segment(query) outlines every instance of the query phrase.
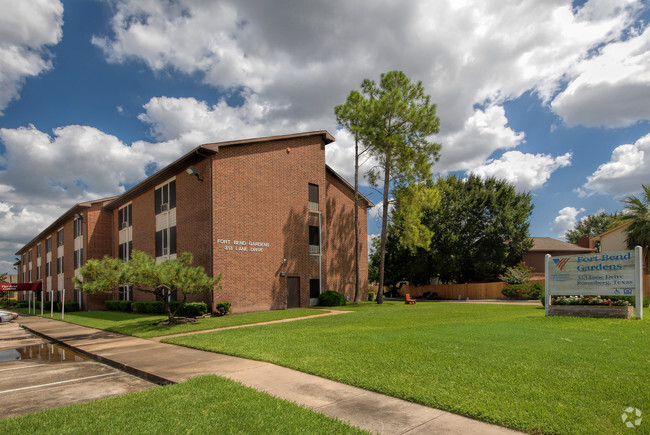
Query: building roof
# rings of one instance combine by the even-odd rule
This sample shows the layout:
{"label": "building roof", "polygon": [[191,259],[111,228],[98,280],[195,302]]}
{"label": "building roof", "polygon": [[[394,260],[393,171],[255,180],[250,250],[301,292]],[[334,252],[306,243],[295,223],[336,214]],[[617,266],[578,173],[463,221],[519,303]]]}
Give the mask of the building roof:
{"label": "building roof", "polygon": [[225,147],[239,145],[247,145],[282,140],[286,140],[304,137],[317,136],[322,136],[323,143],[328,144],[334,141],[334,137],[329,134],[325,129],[320,131],[315,131],[284,135],[220,142],[200,145],[178,159],[139,183],[111,202],[104,207],[109,210],[115,209],[162,182],[191,165],[205,158],[218,153],[220,148]]}
{"label": "building roof", "polygon": [[105,202],[113,200],[118,197],[115,196],[84,202],[76,204],[57,219],[21,248],[15,255],[20,255],[29,250],[29,248],[41,239],[59,229],[65,222],[74,217],[75,214],[89,208],[94,204],[101,202]]}
{"label": "building roof", "polygon": [[[104,207],[108,210],[115,209],[191,165],[218,152],[221,147],[252,144],[314,136],[321,136],[324,143],[328,144],[334,142],[334,137],[325,130],[292,134],[212,143],[200,145],[136,185],[121,195],[76,204],[40,233],[21,248],[15,255],[21,255],[42,238],[52,233],[83,209],[90,208],[93,203],[104,202]],[[346,180],[326,165],[327,171],[352,190],[355,190]],[[360,194],[361,199],[367,203],[369,208],[375,206],[368,198]]]}
{"label": "building roof", "polygon": [[545,252],[560,251],[564,252],[587,253],[595,252],[595,249],[585,248],[575,244],[569,243],[548,237],[533,237],[534,245],[528,252]]}
{"label": "building roof", "polygon": [[600,241],[601,237],[609,235],[615,232],[623,230],[623,229],[632,224],[632,221],[627,221],[622,224],[615,227],[611,229],[592,238],[593,241]]}

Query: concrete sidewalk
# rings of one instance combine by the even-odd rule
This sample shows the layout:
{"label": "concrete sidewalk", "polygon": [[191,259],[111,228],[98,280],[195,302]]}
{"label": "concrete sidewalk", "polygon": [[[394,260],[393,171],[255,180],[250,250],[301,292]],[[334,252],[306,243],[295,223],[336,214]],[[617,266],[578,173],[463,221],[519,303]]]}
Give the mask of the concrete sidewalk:
{"label": "concrete sidewalk", "polygon": [[16,321],[31,332],[73,349],[94,359],[159,384],[177,383],[198,375],[214,374],[234,380],[253,388],[307,407],[329,416],[336,417],[351,424],[376,433],[391,434],[512,434],[517,432],[446,412],[325,379],[268,363],[197,350],[80,326],[59,321],[32,316],[21,316]]}

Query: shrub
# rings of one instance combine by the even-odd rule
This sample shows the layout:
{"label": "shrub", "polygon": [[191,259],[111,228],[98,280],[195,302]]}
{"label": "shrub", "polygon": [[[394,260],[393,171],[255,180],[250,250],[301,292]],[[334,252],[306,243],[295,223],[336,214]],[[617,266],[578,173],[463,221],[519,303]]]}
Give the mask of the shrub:
{"label": "shrub", "polygon": [[198,317],[202,315],[207,313],[207,304],[204,302],[194,302],[192,303],[188,303],[184,304],[179,311],[178,314],[185,317]]}
{"label": "shrub", "polygon": [[132,301],[120,300],[107,300],[109,301],[105,301],[106,309],[112,311],[132,312],[131,305]]}
{"label": "shrub", "polygon": [[[80,307],[79,303],[75,302],[65,302],[64,304],[65,310],[66,312],[70,312],[79,311]],[[62,304],[61,302],[56,302],[55,305],[55,309],[57,312],[61,312]]]}
{"label": "shrub", "polygon": [[529,283],[509,285],[502,289],[502,294],[508,298],[513,299],[526,299],[524,300],[538,299],[543,292],[544,291],[543,286],[538,282],[533,283]]}
{"label": "shrub", "polygon": [[27,302],[29,301],[19,301],[16,303],[16,307],[19,308],[28,308],[29,303]]}
{"label": "shrub", "polygon": [[368,300],[370,301],[374,301],[376,297],[376,293],[372,291],[368,291]]}
{"label": "shrub", "polygon": [[344,295],[335,291],[329,290],[320,294],[319,299],[319,306],[341,306],[346,304],[346,300]]}
{"label": "shrub", "polygon": [[422,294],[421,298],[429,300],[434,300],[438,298],[438,294],[435,292],[434,292],[427,291]]}
{"label": "shrub", "polygon": [[498,276],[499,279],[508,283],[509,285],[522,284],[526,283],[533,275],[532,269],[523,262],[521,262],[516,265],[508,268],[504,274]]}
{"label": "shrub", "polygon": [[216,305],[216,311],[217,315],[221,316],[225,315],[229,313],[231,308],[231,303],[229,302],[221,302],[217,304]]}
{"label": "shrub", "polygon": [[144,313],[148,312],[146,307],[147,303],[145,302],[137,301],[139,302],[132,302],[131,305],[131,309],[133,312],[140,313]]}

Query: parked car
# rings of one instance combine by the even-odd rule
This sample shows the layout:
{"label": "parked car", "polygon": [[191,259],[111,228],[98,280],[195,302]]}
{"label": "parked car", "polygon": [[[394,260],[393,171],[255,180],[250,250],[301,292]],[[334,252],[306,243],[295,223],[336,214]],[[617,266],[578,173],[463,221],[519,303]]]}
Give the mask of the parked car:
{"label": "parked car", "polygon": [[0,311],[0,323],[4,323],[9,322],[14,319],[18,317],[18,314],[16,313],[5,311]]}

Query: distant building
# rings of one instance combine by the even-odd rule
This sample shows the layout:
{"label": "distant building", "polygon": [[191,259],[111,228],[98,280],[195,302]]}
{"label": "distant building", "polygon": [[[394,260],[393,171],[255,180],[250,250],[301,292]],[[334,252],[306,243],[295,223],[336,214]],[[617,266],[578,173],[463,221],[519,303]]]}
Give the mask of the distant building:
{"label": "distant building", "polygon": [[[220,301],[230,301],[234,312],[240,312],[310,306],[317,303],[320,292],[331,289],[344,293],[349,300],[354,298],[354,189],[325,163],[325,147],[335,139],[325,131],[206,144],[199,146],[119,196],[77,204],[19,250],[18,276],[22,282],[43,281],[46,299],[76,301],[85,309],[102,309],[106,299],[152,300],[153,296],[125,285],[106,295],[86,295],[74,287],[72,278],[79,275],[79,268],[89,259],[108,255],[128,261],[133,249],[144,251],[159,261],[176,258],[177,254],[188,251],[194,254],[194,265],[201,265],[211,277],[223,272],[222,289],[207,295],[197,295],[192,300],[204,300],[212,308]],[[362,296],[367,297],[368,246],[366,236],[360,238],[360,268]],[[367,234],[367,209],[374,205],[362,195],[359,208],[360,234]]]}
{"label": "distant building", "polygon": [[583,246],[562,241],[548,237],[533,237],[534,244],[532,248],[523,255],[522,259],[528,266],[532,268],[535,275],[544,274],[545,262],[545,255],[549,254],[553,256],[569,255],[588,254],[595,252],[593,245],[589,246],[588,237],[580,240]]}
{"label": "distant building", "polygon": [[624,230],[631,225],[632,221],[628,221],[605,232],[591,239],[595,243],[599,246],[599,252],[611,252],[628,250],[626,242],[627,235]]}

